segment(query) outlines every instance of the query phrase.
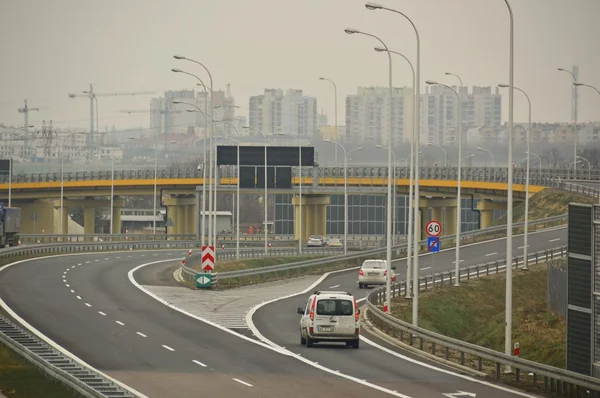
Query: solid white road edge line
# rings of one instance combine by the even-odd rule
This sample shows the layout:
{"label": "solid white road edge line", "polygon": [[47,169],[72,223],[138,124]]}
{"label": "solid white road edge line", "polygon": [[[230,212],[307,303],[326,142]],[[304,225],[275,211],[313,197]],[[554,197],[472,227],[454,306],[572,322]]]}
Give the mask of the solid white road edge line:
{"label": "solid white road edge line", "polygon": [[511,389],[502,385],[498,385],[464,375],[456,373],[452,371],[440,368],[417,360],[407,356],[405,356],[378,344],[361,335],[361,340],[370,345],[376,348],[400,359],[437,371],[454,376],[459,377],[472,382],[484,385],[516,395],[529,398],[540,398],[536,395],[531,395],[527,393]]}
{"label": "solid white road edge line", "polygon": [[[31,325],[10,308],[4,300],[0,296],[0,306],[14,319],[21,325],[49,345],[74,361],[98,374],[122,388],[141,398],[150,398],[129,386],[117,380],[98,370],[53,341]],[[0,272],[12,266],[26,262],[37,260],[44,258],[76,255],[79,253],[70,253],[72,254],[67,254],[30,259],[20,260],[16,262],[8,264],[0,268]]]}
{"label": "solid white road edge line", "polygon": [[[23,319],[6,304],[0,296],[0,306],[12,317],[24,327],[51,346],[70,358],[123,388],[135,394],[140,398],[150,398],[129,386],[111,377],[88,364],[84,361],[50,339]],[[133,270],[128,273],[129,280],[139,289],[163,304],[179,312],[243,339],[289,356],[293,356],[296,354],[283,352],[261,341],[258,341],[236,333],[226,328],[195,316],[172,305],[143,288],[132,278]],[[21,260],[0,267],[0,272],[12,266],[27,262],[44,260],[50,258],[74,256],[87,256],[98,255],[97,251],[90,253],[74,253],[60,254]],[[559,226],[530,233],[530,235],[552,232],[566,228],[566,226]],[[507,238],[499,238],[495,239],[473,243],[462,247],[485,244],[501,240]],[[351,270],[358,269],[359,267],[352,268],[336,271],[323,275],[322,279],[325,279],[326,275]],[[111,253],[127,253],[131,250],[112,251]],[[142,267],[153,263],[140,265],[138,269]],[[347,378],[352,380],[356,378],[348,376]],[[442,250],[443,251],[454,249],[451,248]],[[86,260],[85,265],[91,262]],[[345,376],[338,373],[333,373],[341,376]],[[523,235],[512,236],[514,238]],[[133,256],[129,255],[126,257],[130,258]],[[163,260],[164,262],[173,260]],[[427,253],[426,255],[431,255],[431,253]],[[398,395],[394,393],[391,395]]]}
{"label": "solid white road edge line", "polygon": [[[423,367],[476,383],[524,397],[531,398],[537,398],[539,397],[518,391],[471,377],[457,373],[404,356],[377,344],[366,338],[361,335],[361,340],[370,345],[392,355]],[[262,341],[275,347],[280,347],[265,337],[258,329],[253,322],[252,318],[257,310],[264,306],[275,302],[307,293],[324,281],[328,276],[339,271],[334,271],[325,274],[314,283],[303,291],[298,293],[285,296],[264,302],[250,309],[246,316],[246,321],[253,334]],[[348,378],[366,385],[372,383],[366,383],[359,379],[352,376],[346,376]],[[314,363],[309,360],[298,357],[298,359],[309,364]],[[332,373],[345,377],[346,375],[333,371]],[[356,301],[361,302],[366,300],[366,297]],[[390,391],[384,389],[380,391]]]}
{"label": "solid white road edge line", "polygon": [[[237,333],[227,328],[205,319],[190,313],[171,304],[144,288],[133,278],[133,274],[138,270],[146,266],[164,262],[178,260],[179,258],[174,259],[160,260],[140,265],[135,267],[128,272],[128,278],[132,284],[146,294],[170,308],[183,314],[207,324],[231,335],[268,349],[277,353],[291,357],[323,371],[358,383],[363,385],[400,398],[414,398],[409,396],[396,392],[362,380],[355,377],[340,373],[301,357],[301,356],[281,347],[256,340],[246,336]],[[302,294],[309,291],[315,286],[323,281],[329,274],[346,270],[338,270],[323,275],[314,283],[306,289],[298,294]],[[253,332],[258,338],[260,333],[255,327]]]}

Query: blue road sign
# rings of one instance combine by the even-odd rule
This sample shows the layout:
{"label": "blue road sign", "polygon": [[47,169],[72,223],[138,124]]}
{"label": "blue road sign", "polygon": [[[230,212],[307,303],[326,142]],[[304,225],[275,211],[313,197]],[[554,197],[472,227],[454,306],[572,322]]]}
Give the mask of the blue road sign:
{"label": "blue road sign", "polygon": [[430,252],[435,253],[440,251],[440,242],[439,237],[429,236],[428,239],[427,244],[429,253]]}

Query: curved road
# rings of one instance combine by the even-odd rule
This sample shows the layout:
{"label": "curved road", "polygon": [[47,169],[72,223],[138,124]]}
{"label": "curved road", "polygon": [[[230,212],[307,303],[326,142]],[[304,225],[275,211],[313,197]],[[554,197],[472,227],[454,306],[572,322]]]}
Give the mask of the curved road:
{"label": "curved road", "polygon": [[[311,394],[335,397],[386,397],[390,394],[401,397],[430,397],[461,390],[492,398],[516,395],[409,362],[411,357],[398,358],[395,352],[386,353],[364,342],[358,351],[326,347],[309,349],[299,346],[297,306],[305,303],[306,297],[300,296],[266,305],[255,314],[254,320],[261,333],[288,350],[277,350],[222,328],[204,323],[159,303],[153,298],[132,286],[127,273],[142,264],[162,261],[135,271],[134,277],[141,284],[172,284],[168,259],[175,262],[185,254],[181,251],[150,251],[64,256],[31,260],[0,271],[0,296],[13,311],[45,335],[97,369],[150,397],[186,397],[190,395],[259,397],[306,396],[308,385]],[[460,251],[466,260],[461,266],[502,258],[505,239],[466,246]],[[362,298],[368,291],[357,289],[355,271],[332,274],[317,288],[350,290]],[[530,235],[530,253],[563,244],[567,233],[564,229]],[[446,251],[435,255],[435,264],[431,255],[421,256],[420,265],[424,272],[452,268],[453,251]],[[320,370],[314,366],[323,366],[358,379],[356,383]],[[403,275],[403,261],[398,261],[398,274]],[[517,237],[515,247],[521,246],[522,237]],[[286,354],[290,352],[302,355],[299,359]],[[320,363],[308,366],[301,361]]]}
{"label": "curved road", "polygon": [[[0,295],[10,308],[42,333],[95,368],[151,397],[221,396],[228,397],[300,397],[306,395],[306,386],[310,385],[319,396],[383,397],[388,395],[317,370],[290,357],[249,342],[173,310],[132,286],[127,273],[137,265],[167,258],[181,258],[183,253],[144,252],[67,256],[32,260],[0,271]],[[145,279],[154,277],[143,273],[152,269],[139,272],[136,278]]]}
{"label": "curved road", "polygon": [[[320,343],[309,349],[300,345],[299,326],[299,316],[296,312],[297,307],[303,307],[308,299],[310,292],[305,294],[267,304],[257,310],[253,316],[254,325],[266,339],[278,346],[285,346],[290,351],[300,354],[305,358],[346,374],[360,378],[392,390],[397,390],[411,397],[443,397],[442,394],[463,391],[477,394],[477,397],[495,398],[503,397],[532,396],[479,383],[458,375],[441,372],[432,368],[450,370],[438,364],[434,364],[414,357],[384,342],[370,334],[365,335],[363,328],[363,340],[359,350],[349,349],[342,345],[327,345]],[[503,259],[506,248],[506,238],[493,241],[464,246],[461,251],[461,267]],[[314,290],[339,290],[352,292],[358,299],[367,297],[368,289],[359,289],[357,285],[357,271],[334,273],[320,283]],[[530,234],[529,241],[529,252],[533,253],[566,244],[566,227],[555,230]],[[430,254],[420,256],[419,264],[422,274],[427,274],[454,269],[454,250],[450,249],[434,255]],[[513,244],[516,253],[522,252],[523,236],[514,237]],[[404,278],[406,266],[405,260],[395,261],[400,278]],[[364,343],[372,340],[376,345]],[[377,345],[387,350],[382,350]]]}

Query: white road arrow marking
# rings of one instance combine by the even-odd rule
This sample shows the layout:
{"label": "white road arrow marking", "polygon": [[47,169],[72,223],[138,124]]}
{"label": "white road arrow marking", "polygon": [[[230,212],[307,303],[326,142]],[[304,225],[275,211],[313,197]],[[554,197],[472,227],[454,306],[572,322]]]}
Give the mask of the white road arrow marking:
{"label": "white road arrow marking", "polygon": [[450,398],[463,397],[476,397],[476,394],[474,393],[466,392],[462,391],[458,391],[455,393],[444,393],[443,395]]}

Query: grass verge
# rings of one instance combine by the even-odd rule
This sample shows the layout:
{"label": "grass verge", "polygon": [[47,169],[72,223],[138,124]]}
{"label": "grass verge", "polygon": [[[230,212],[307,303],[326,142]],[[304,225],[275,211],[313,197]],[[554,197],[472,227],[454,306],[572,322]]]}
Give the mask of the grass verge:
{"label": "grass verge", "polygon": [[[0,393],[9,398],[33,398],[37,397],[54,398],[64,398],[73,397],[72,390],[62,385],[52,378],[46,376],[29,362],[6,346],[0,343]],[[0,314],[6,316],[6,314],[0,309]]]}
{"label": "grass verge", "polygon": [[[559,190],[550,188],[546,188],[530,197],[529,204],[529,220],[537,220],[562,215],[567,214],[568,210],[568,204],[573,202],[585,204],[594,204],[598,200],[589,196],[578,193]],[[515,206],[513,212],[513,222],[523,222],[525,214],[525,203],[522,202]],[[507,220],[506,215],[503,216],[494,221],[491,226],[505,225]]]}
{"label": "grass verge", "polygon": [[[448,336],[502,352],[504,351],[505,286],[506,280],[504,272],[474,280],[461,282],[461,286],[436,288],[435,292],[430,291],[420,294],[419,311],[419,323],[420,327]],[[513,342],[520,342],[520,357],[564,369],[565,363],[566,325],[562,318],[547,309],[547,270],[545,264],[530,266],[530,271],[517,271],[513,280]],[[393,315],[409,323],[412,318],[412,308],[410,303],[405,300],[395,300],[395,304],[392,308]]]}

